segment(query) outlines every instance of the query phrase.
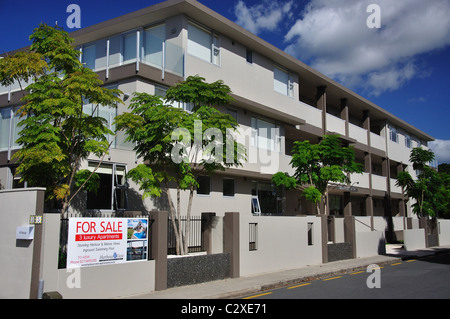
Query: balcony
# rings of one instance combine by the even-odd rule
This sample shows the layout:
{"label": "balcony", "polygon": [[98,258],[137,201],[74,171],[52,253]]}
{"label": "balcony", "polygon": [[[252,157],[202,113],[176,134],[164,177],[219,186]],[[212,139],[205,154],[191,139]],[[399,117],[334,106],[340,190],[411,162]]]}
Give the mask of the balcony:
{"label": "balcony", "polygon": [[384,151],[386,151],[386,146],[385,137],[375,134],[371,132],[370,135],[371,146],[377,149]]}
{"label": "balcony", "polygon": [[349,137],[352,138],[365,145],[367,145],[367,130],[351,123],[349,123]]}
{"label": "balcony", "polygon": [[384,176],[381,176],[372,174],[372,189],[377,190],[383,191],[387,191],[387,183],[386,179],[388,179]]}
{"label": "balcony", "polygon": [[326,121],[327,131],[340,134],[344,136],[346,135],[345,126],[345,120],[343,120],[330,114],[326,114]]}
{"label": "balcony", "polygon": [[390,178],[390,188],[391,192],[396,193],[402,193],[402,191],[401,187],[396,186],[396,179],[392,178]]}
{"label": "balcony", "polygon": [[351,184],[357,187],[369,189],[369,173],[365,173],[365,172],[361,174],[351,174],[350,176]]}

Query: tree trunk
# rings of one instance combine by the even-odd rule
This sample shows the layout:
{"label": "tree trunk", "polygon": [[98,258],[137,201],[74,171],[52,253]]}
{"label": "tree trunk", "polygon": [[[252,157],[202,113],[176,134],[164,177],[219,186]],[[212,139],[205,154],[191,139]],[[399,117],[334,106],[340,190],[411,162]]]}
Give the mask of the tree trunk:
{"label": "tree trunk", "polygon": [[191,212],[193,197],[194,192],[194,188],[191,184],[190,189],[190,191],[188,205],[187,216],[185,234],[184,246],[184,250],[186,253],[187,254],[188,253],[188,249],[190,234],[190,226]]}
{"label": "tree trunk", "polygon": [[176,221],[176,212],[174,211],[174,207],[169,188],[167,188],[164,190],[168,198],[169,204],[169,212],[171,219],[171,223],[174,231],[176,242],[176,254],[179,255],[181,254],[180,248],[180,244],[179,244],[181,241],[180,234]]}

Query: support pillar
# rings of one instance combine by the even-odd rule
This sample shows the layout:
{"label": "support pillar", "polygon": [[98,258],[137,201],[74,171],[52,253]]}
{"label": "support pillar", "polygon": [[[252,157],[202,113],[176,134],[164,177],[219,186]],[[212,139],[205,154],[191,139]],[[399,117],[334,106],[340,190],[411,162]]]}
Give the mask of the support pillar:
{"label": "support pillar", "polygon": [[239,213],[230,213],[225,213],[224,220],[224,231],[223,235],[224,245],[223,249],[224,253],[230,253],[231,261],[231,270],[230,272],[231,278],[240,278],[240,249],[239,245],[240,239],[240,228]]}
{"label": "support pillar", "polygon": [[213,219],[216,215],[216,213],[202,213],[201,222],[201,234],[202,238],[203,248],[207,253],[208,255],[212,253],[213,249],[212,230],[212,225]]}
{"label": "support pillar", "polygon": [[167,289],[167,246],[168,216],[166,211],[155,211],[150,213],[151,217],[154,221],[151,227],[152,257],[155,261],[155,291],[158,291]]}
{"label": "support pillar", "polygon": [[345,136],[348,137],[349,137],[349,111],[348,104],[347,106],[348,100],[344,98],[342,99],[341,100],[341,111],[340,115],[341,119],[345,121]]}
{"label": "support pillar", "polygon": [[327,107],[326,96],[326,86],[318,86],[317,89],[316,101],[317,101],[316,105],[319,110],[322,110],[322,120],[323,134],[326,134],[327,127],[326,122]]}
{"label": "support pillar", "polygon": [[371,222],[371,231],[374,231],[374,226],[373,209],[373,197],[369,195],[367,195],[365,200],[366,210],[366,215],[372,217],[370,218]]}
{"label": "support pillar", "polygon": [[317,215],[321,220],[321,232],[322,250],[322,263],[328,263],[328,216],[324,214],[320,214],[322,215]]}

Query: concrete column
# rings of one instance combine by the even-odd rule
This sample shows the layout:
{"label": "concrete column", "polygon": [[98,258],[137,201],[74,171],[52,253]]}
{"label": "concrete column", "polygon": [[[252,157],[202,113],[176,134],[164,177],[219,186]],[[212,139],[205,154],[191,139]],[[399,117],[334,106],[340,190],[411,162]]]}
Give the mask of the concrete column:
{"label": "concrete column", "polygon": [[168,220],[168,216],[166,211],[154,211],[150,212],[150,216],[154,221],[151,227],[150,232],[151,230],[152,257],[155,261],[155,290],[158,291],[167,289],[167,252]]}
{"label": "concrete column", "polygon": [[344,216],[352,216],[352,205],[350,197],[350,192],[344,192]]}
{"label": "concrete column", "polygon": [[327,129],[326,120],[327,109],[326,104],[327,106],[326,97],[326,86],[321,86],[317,87],[317,93],[316,98],[317,104],[316,104],[318,109],[322,110],[322,119],[323,133],[325,134]]}
{"label": "concrete column", "polygon": [[371,217],[371,231],[374,231],[374,227],[373,210],[373,197],[367,194],[365,202],[366,208],[366,215]]}
{"label": "concrete column", "polygon": [[348,100],[344,98],[345,99],[341,99],[341,111],[340,115],[341,119],[345,121],[345,136],[348,137],[349,137],[349,109],[347,104]]}
{"label": "concrete column", "polygon": [[203,244],[203,249],[205,249],[208,255],[212,253],[213,249],[212,230],[212,223],[213,219],[216,215],[216,213],[202,213],[201,224],[201,233]]}
{"label": "concrete column", "polygon": [[240,228],[239,213],[230,213],[225,213],[224,220],[224,232],[223,236],[224,244],[224,253],[230,253],[231,259],[231,278],[239,278],[240,276]]}
{"label": "concrete column", "polygon": [[322,250],[322,263],[327,263],[328,261],[328,216],[324,214],[317,215],[317,217],[321,219],[321,232]]}
{"label": "concrete column", "polygon": [[371,126],[370,119],[370,112],[369,110],[365,110],[363,113],[363,128],[367,130],[367,145],[369,149],[371,144],[370,137],[370,130]]}
{"label": "concrete column", "polygon": [[[35,299],[40,298],[39,293],[39,285],[41,269],[42,246],[43,242],[43,224],[36,224],[34,232],[33,249],[32,265],[31,272],[30,295],[30,299]],[[36,189],[36,202],[35,211],[29,213],[32,215],[43,216],[44,209],[45,189]]]}
{"label": "concrete column", "polygon": [[353,216],[345,216],[344,219],[344,234],[345,242],[351,243],[352,245],[353,254],[353,258],[356,258],[356,242],[355,221],[355,217]]}

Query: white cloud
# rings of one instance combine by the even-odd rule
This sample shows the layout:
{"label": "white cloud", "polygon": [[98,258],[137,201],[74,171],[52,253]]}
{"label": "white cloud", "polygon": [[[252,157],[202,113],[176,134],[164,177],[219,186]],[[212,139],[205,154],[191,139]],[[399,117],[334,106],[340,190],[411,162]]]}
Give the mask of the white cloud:
{"label": "white cloud", "polygon": [[350,86],[356,86],[362,83],[370,88],[372,94],[377,95],[387,90],[395,90],[411,79],[426,74],[417,63],[416,59],[418,55],[442,48],[450,44],[450,2],[446,0],[425,1],[421,0],[404,0],[400,1],[376,0],[381,9],[381,19],[382,27],[378,29],[368,29],[366,22],[371,13],[366,12],[367,7],[374,0],[311,0],[296,22],[287,33],[285,37],[287,44],[286,51],[327,75]]}
{"label": "white cloud", "polygon": [[435,157],[438,162],[438,164],[446,163],[450,163],[450,140],[440,140],[438,139],[434,141],[429,143],[429,146],[431,150],[435,153]]}
{"label": "white cloud", "polygon": [[240,25],[244,28],[255,34],[257,34],[263,31],[274,31],[278,28],[280,23],[287,17],[291,15],[290,11],[293,5],[293,0],[283,3],[276,1],[264,0],[259,4],[249,7],[241,0],[239,0],[234,9],[234,12],[237,18],[236,23]]}

